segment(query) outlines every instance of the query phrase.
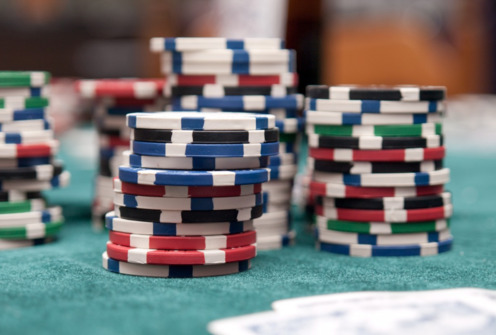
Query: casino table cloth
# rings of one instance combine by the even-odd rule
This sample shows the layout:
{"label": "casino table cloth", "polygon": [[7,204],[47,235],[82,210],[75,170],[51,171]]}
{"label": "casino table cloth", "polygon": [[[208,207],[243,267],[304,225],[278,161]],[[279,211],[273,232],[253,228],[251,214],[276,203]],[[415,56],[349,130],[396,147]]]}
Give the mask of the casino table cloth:
{"label": "casino table cloth", "polygon": [[371,290],[386,290],[399,291],[437,289],[469,286],[496,289],[495,257],[496,215],[494,200],[496,161],[490,153],[455,150],[449,146],[446,164],[452,171],[451,181],[446,188],[453,192],[454,210],[452,225],[455,242],[452,252],[430,257],[382,258],[354,258],[315,251],[313,237],[304,229],[303,215],[295,208],[295,223],[299,231],[296,246],[274,251],[262,251],[253,261],[251,270],[239,274],[219,277],[186,279],[168,279],[137,277],[114,274],[103,269],[100,260],[109,234],[92,232],[90,221],[90,208],[94,170],[82,168],[85,159],[73,154],[74,139],[62,138],[62,158],[72,175],[71,187],[49,193],[50,201],[63,206],[67,223],[56,243],[31,248],[0,251],[0,334],[52,334],[56,333],[77,334],[205,334],[207,322],[221,318],[268,310],[274,300],[329,293]]}

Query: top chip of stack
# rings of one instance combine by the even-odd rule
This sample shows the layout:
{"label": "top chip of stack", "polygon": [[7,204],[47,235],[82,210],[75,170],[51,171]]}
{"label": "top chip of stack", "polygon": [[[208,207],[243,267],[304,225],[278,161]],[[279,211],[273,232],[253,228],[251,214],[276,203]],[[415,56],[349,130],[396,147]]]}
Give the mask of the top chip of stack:
{"label": "top chip of stack", "polygon": [[53,241],[63,224],[62,212],[60,207],[47,207],[41,191],[68,185],[70,174],[64,170],[62,163],[54,159],[59,147],[59,143],[54,137],[51,120],[48,113],[49,99],[49,88],[50,74],[46,72],[25,72],[5,71],[0,73],[0,240],[0,250],[24,247]]}
{"label": "top chip of stack", "polygon": [[316,209],[317,232],[320,250],[360,257],[381,256],[395,256],[432,255],[450,250],[453,241],[449,228],[449,219],[452,214],[451,194],[444,191],[443,185],[449,181],[450,171],[442,165],[445,154],[442,132],[442,118],[445,107],[444,100],[447,91],[444,87],[426,86],[377,86],[371,87],[349,86],[308,86],[307,90],[306,111],[309,142],[309,154],[308,167],[312,174],[310,190]]}

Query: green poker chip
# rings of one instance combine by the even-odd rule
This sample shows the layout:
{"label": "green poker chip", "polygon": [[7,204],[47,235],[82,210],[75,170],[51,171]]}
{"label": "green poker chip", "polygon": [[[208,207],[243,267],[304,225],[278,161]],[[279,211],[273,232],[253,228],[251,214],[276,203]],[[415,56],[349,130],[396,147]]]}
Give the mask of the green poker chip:
{"label": "green poker chip", "polygon": [[0,71],[0,87],[40,87],[48,84],[51,78],[50,73],[41,71]]}

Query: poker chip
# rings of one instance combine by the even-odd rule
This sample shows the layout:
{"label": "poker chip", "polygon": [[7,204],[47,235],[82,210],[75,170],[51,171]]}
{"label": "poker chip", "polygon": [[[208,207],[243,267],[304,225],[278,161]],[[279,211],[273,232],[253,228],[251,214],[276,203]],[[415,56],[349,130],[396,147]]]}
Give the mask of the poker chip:
{"label": "poker chip", "polygon": [[257,250],[271,250],[280,249],[287,246],[294,244],[296,234],[293,230],[289,232],[281,235],[265,236],[257,238]]}
{"label": "poker chip", "polygon": [[296,165],[281,165],[279,166],[271,166],[270,169],[270,180],[286,180],[290,179],[292,180],[295,176],[298,170],[298,166]]}
{"label": "poker chip", "polygon": [[103,97],[122,97],[126,98],[130,97],[138,99],[148,99],[155,98],[161,95],[166,81],[163,79],[120,79],[116,80],[110,79],[102,79],[98,80],[82,80],[75,83],[76,90],[80,93],[82,97],[88,98]]}
{"label": "poker chip", "polygon": [[50,180],[54,177],[61,174],[63,170],[63,166],[60,162],[56,162],[53,164],[43,164],[32,166],[27,167],[7,168],[0,168],[0,180],[20,180],[25,179],[46,180]]}
{"label": "poker chip", "polygon": [[256,86],[269,86],[273,85],[294,86],[298,86],[299,79],[297,73],[281,73],[266,75],[250,75],[228,74],[217,74],[198,75],[191,75],[171,74],[167,75],[167,86],[199,86],[211,84],[226,86],[235,86],[239,87]]}
{"label": "poker chip", "polygon": [[0,239],[9,240],[22,240],[39,239],[43,238],[52,237],[58,234],[63,226],[63,221],[55,221],[57,222],[41,223],[30,223],[20,227],[6,228],[0,228]]}
{"label": "poker chip", "polygon": [[315,148],[309,148],[309,156],[313,158],[321,160],[340,161],[358,161],[381,162],[418,162],[428,160],[442,160],[445,156],[445,146],[432,148],[416,148],[402,149],[380,150],[365,150],[343,149]]}
{"label": "poker chip", "polygon": [[41,87],[47,85],[51,79],[51,75],[47,72],[35,71],[31,72],[13,71],[0,71],[0,87]]}
{"label": "poker chip", "polygon": [[327,112],[357,113],[368,114],[395,114],[430,113],[445,112],[445,106],[444,102],[434,101],[398,101],[376,100],[343,100],[317,99],[307,98],[306,109]]}
{"label": "poker chip", "polygon": [[0,228],[19,227],[27,225],[25,224],[38,223],[46,223],[56,221],[60,221],[62,218],[62,211],[60,207],[56,206],[41,210],[37,210],[18,213],[0,214]]}
{"label": "poker chip", "polygon": [[214,84],[208,84],[200,86],[176,86],[171,88],[171,95],[178,97],[185,96],[202,96],[208,98],[217,98],[227,96],[248,96],[253,95],[262,96],[283,97],[288,95],[292,95],[297,93],[296,87],[280,85],[262,86],[225,86]]}
{"label": "poker chip", "polygon": [[32,144],[42,142],[46,142],[54,138],[54,134],[52,130],[40,130],[38,131],[33,131],[8,132],[0,132],[0,144]]}
{"label": "poker chip", "polygon": [[232,112],[241,113],[246,113],[267,114],[271,114],[276,118],[276,122],[294,118],[299,118],[302,114],[299,109],[289,108],[271,108],[267,109],[251,110],[235,109],[230,107],[214,108],[209,107],[191,108],[186,108],[181,106],[176,100],[172,101],[171,109],[178,112],[190,112],[213,113],[220,113],[225,112],[234,113]]}
{"label": "poker chip", "polygon": [[279,151],[279,142],[262,143],[252,144],[193,144],[171,143],[144,142],[138,141],[131,141],[130,146],[133,153],[142,155],[168,157],[207,157],[211,158],[222,157],[258,157],[276,155]]}
{"label": "poker chip", "polygon": [[22,167],[31,167],[39,165],[45,165],[52,164],[53,160],[51,156],[47,156],[43,157],[36,157],[14,158],[8,158],[0,159],[0,168],[4,169]]}
{"label": "poker chip", "polygon": [[298,163],[298,155],[295,153],[279,153],[278,155],[270,156],[269,159],[269,166],[271,167],[285,165],[293,165]]}
{"label": "poker chip", "polygon": [[306,89],[306,97],[314,99],[341,100],[381,100],[404,101],[436,101],[445,99],[446,92],[446,88],[441,86],[416,86],[412,85],[396,86],[362,86],[342,85],[336,86],[314,85],[309,85]]}
{"label": "poker chip", "polygon": [[102,256],[103,267],[111,272],[128,275],[152,277],[167,278],[187,278],[206,277],[228,275],[243,272],[251,268],[250,260],[220,264],[208,265],[149,265],[137,264],[120,261],[110,258],[105,251]]}
{"label": "poker chip", "polygon": [[263,183],[269,180],[270,176],[270,169],[234,170],[205,171],[173,170],[158,170],[134,168],[123,166],[119,166],[119,177],[121,181],[138,184],[149,185],[195,186],[228,186]]}
{"label": "poker chip", "polygon": [[431,195],[442,193],[444,189],[443,185],[406,187],[358,187],[341,184],[325,183],[321,182],[311,181],[309,187],[311,193],[316,195],[340,198],[362,198],[367,199],[367,198],[390,197],[411,197]]}
{"label": "poker chip", "polygon": [[145,185],[124,182],[117,178],[114,178],[114,191],[119,192],[143,196],[162,197],[181,198],[219,197],[230,197],[248,195],[262,192],[262,187],[260,183],[254,184],[227,186],[195,186]]}
{"label": "poker chip", "polygon": [[[4,108],[0,110],[0,122],[4,123],[25,120],[33,120],[37,119],[44,120],[47,114],[44,108],[34,108],[22,109]],[[1,97],[0,100],[1,102]]]}
{"label": "poker chip", "polygon": [[233,111],[256,111],[276,108],[295,109],[297,110],[302,108],[303,104],[303,96],[299,94],[294,94],[282,97],[278,97],[258,95],[234,96],[227,96],[216,98],[212,98],[201,96],[191,95],[178,97],[173,100],[173,106],[186,109],[198,110],[200,108],[224,108]]}
{"label": "poker chip", "polygon": [[276,127],[279,129],[280,133],[287,134],[295,134],[300,132],[304,130],[305,126],[305,119],[303,118],[285,118],[287,119],[280,120],[276,120],[275,123]]}
{"label": "poker chip", "polygon": [[45,209],[45,200],[40,198],[41,199],[31,199],[22,201],[8,202],[0,202],[0,214],[23,213],[21,212],[37,211]]}
{"label": "poker chip", "polygon": [[11,191],[16,190],[28,192],[33,192],[65,187],[69,184],[70,180],[70,173],[67,171],[65,171],[60,174],[55,176],[49,180],[38,180],[34,179],[18,180],[6,180],[0,181],[0,191]]}
{"label": "poker chip", "polygon": [[308,143],[309,147],[320,148],[343,148],[363,150],[380,150],[397,149],[420,148],[431,148],[443,146],[443,135],[431,135],[423,137],[392,137],[370,136],[351,137],[337,136],[326,136],[314,134],[309,134],[308,139]]}
{"label": "poker chip", "polygon": [[30,144],[0,144],[0,158],[15,158],[36,157],[40,157],[51,156],[55,155],[58,151],[59,146],[59,142],[55,140],[50,141]]}
{"label": "poker chip", "polygon": [[436,123],[441,121],[442,117],[439,113],[433,114],[365,114],[332,112],[322,111],[306,110],[305,112],[307,124],[336,125],[390,125],[413,124]]}
{"label": "poker chip", "polygon": [[[250,65],[257,64],[270,64],[275,65],[281,63],[285,63],[294,62],[296,55],[295,50],[287,49],[251,49],[247,50],[233,49],[211,49],[209,50],[189,50],[185,51],[177,50],[169,51],[161,53],[162,61],[162,65],[167,65],[163,63],[170,63],[176,66],[194,64],[210,64],[214,65],[225,64],[230,64],[234,67],[239,64],[246,64]],[[211,71],[215,71],[214,67]]]}
{"label": "poker chip", "polygon": [[309,134],[314,134],[328,136],[347,136],[351,137],[370,136],[395,137],[422,137],[434,135],[442,135],[442,123],[424,123],[422,124],[394,125],[350,125],[346,126],[338,125],[332,125],[310,124],[306,127],[306,132]]}
{"label": "poker chip", "polygon": [[0,97],[11,97],[9,96],[18,97],[48,97],[49,93],[49,86],[35,87],[31,87],[27,86],[23,87],[2,87],[0,84]]}
{"label": "poker chip", "polygon": [[206,236],[232,234],[236,234],[254,230],[254,226],[252,221],[238,222],[225,222],[203,223],[194,223],[184,224],[166,223],[150,222],[134,220],[130,220],[117,217],[114,212],[110,212],[105,215],[105,225],[109,230],[133,234],[160,236]]}
{"label": "poker chip", "polygon": [[449,239],[441,242],[435,242],[398,246],[382,246],[353,244],[338,244],[319,242],[317,245],[317,249],[327,252],[358,257],[388,257],[393,256],[397,257],[410,256],[431,256],[450,251],[453,243],[453,239]]}
{"label": "poker chip", "polygon": [[123,233],[114,231],[110,231],[109,236],[109,241],[116,245],[135,248],[148,249],[175,250],[202,250],[231,249],[251,245],[256,243],[256,231],[251,231],[234,234],[222,235],[200,236],[155,236]]}
{"label": "poker chip", "polygon": [[48,130],[53,129],[51,125],[52,121],[49,117],[44,119],[26,120],[22,120],[11,122],[0,123],[0,131],[5,133],[10,132],[16,132],[35,131]]}
{"label": "poker chip", "polygon": [[258,143],[277,142],[279,133],[277,127],[272,129],[258,130],[211,131],[202,130],[202,131],[189,130],[147,129],[131,129],[131,140],[149,142],[169,143],[216,144],[233,144]]}
{"label": "poker chip", "polygon": [[123,154],[123,164],[136,168],[163,169],[203,170],[219,170],[242,169],[255,169],[266,168],[269,164],[269,158],[274,156],[248,157],[164,157],[152,156],[132,154],[126,150]]}
{"label": "poker chip", "polygon": [[26,192],[15,190],[11,190],[13,191],[0,191],[0,202],[20,202],[32,199],[37,199],[42,198],[42,196],[41,192]]}
{"label": "poker chip", "polygon": [[43,108],[49,106],[49,100],[44,97],[24,97],[11,96],[7,97],[0,97],[0,108],[4,109],[18,109]]}
{"label": "poker chip", "polygon": [[22,239],[0,239],[0,250],[6,250],[23,248],[42,245],[50,243],[54,241],[55,240],[52,236],[47,238]]}
{"label": "poker chip", "polygon": [[198,198],[172,198],[152,197],[138,196],[120,193],[114,193],[114,204],[127,207],[147,209],[174,210],[197,211],[206,211],[253,207],[262,205],[262,194],[260,193],[250,195],[231,197],[207,198],[208,197]]}
{"label": "poker chip", "polygon": [[[263,206],[261,205],[248,208],[240,208],[224,210],[194,211],[168,210],[160,210],[142,209],[118,206],[116,205],[114,209],[116,216],[131,220],[139,220],[155,222],[172,223],[190,223],[213,222],[238,222],[251,220],[262,216],[263,212]],[[1,224],[1,216],[0,218],[0,226]]]}
{"label": "poker chip", "polygon": [[308,163],[308,168],[316,171],[336,173],[347,173],[351,174],[372,173],[395,173],[418,172],[429,172],[442,169],[443,167],[443,160],[414,162],[337,162],[326,160],[315,160],[309,156]]}
{"label": "poker chip", "polygon": [[309,136],[309,156],[307,168],[311,179],[308,185],[309,194],[307,204],[315,213],[317,248],[323,251],[353,256],[369,257],[376,256],[424,256],[437,254],[450,250],[453,239],[449,227],[449,219],[454,212],[450,193],[443,190],[450,177],[450,170],[444,166],[445,149],[442,132],[442,119],[446,106],[444,99],[447,91],[444,87],[430,86],[328,86],[318,85],[307,87],[306,112],[306,130]]}
{"label": "poker chip", "polygon": [[325,172],[315,171],[312,176],[315,181],[320,182],[338,184],[342,184],[352,186],[372,187],[421,186],[428,186],[444,184],[448,182],[450,177],[450,171],[447,167],[442,169],[429,172],[407,173],[374,173],[352,174],[327,173]]}
{"label": "poker chip", "polygon": [[204,38],[190,37],[170,38],[155,37],[150,40],[150,50],[153,52],[176,51],[216,50],[232,49],[235,50],[250,50],[254,49],[259,50],[273,50],[284,49],[284,40],[277,38],[252,38],[238,39],[214,38]]}
{"label": "poker chip", "polygon": [[275,118],[271,115],[262,115],[246,113],[231,113],[227,114],[221,113],[206,113],[184,112],[162,112],[158,113],[132,113],[127,115],[127,125],[131,128],[160,129],[198,130],[263,130],[275,127]]}
{"label": "poker chip", "polygon": [[428,232],[434,232],[446,230],[450,227],[450,219],[442,219],[430,221],[422,221],[410,223],[371,222],[348,221],[327,219],[327,218],[320,216],[316,216],[315,220],[319,231],[326,230],[330,230],[348,232],[379,235],[390,234],[402,234]]}

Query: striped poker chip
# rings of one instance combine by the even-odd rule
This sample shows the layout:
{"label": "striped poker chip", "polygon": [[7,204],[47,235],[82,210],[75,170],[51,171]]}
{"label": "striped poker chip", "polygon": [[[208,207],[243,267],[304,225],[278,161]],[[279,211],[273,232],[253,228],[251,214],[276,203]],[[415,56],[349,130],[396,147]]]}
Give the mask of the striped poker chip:
{"label": "striped poker chip", "polygon": [[198,131],[194,130],[180,130],[158,129],[131,129],[131,140],[150,142],[169,143],[182,143],[205,144],[232,144],[255,143],[278,142],[279,132],[277,128],[262,130],[230,130],[216,131],[202,130]]}
{"label": "striped poker chip", "polygon": [[399,246],[378,246],[354,244],[337,244],[321,242],[317,243],[317,249],[327,252],[358,257],[391,257],[414,256],[428,256],[435,255],[449,251],[450,251],[453,243],[453,238],[445,241]]}
{"label": "striped poker chip", "polygon": [[0,108],[9,110],[12,109],[32,109],[43,108],[48,107],[49,103],[49,99],[44,97],[20,97],[11,96],[7,97],[0,97]]}
{"label": "striped poker chip", "polygon": [[134,168],[123,166],[119,166],[119,176],[120,180],[130,183],[149,185],[163,185],[186,186],[228,186],[263,183],[270,179],[270,169],[234,170],[207,171],[181,170],[158,170]]}
{"label": "striped poker chip", "polygon": [[155,37],[150,39],[150,51],[157,53],[161,53],[165,51],[187,51],[210,50],[222,50],[226,49],[239,50],[276,50],[285,49],[284,40],[277,38],[255,38],[231,39],[216,37],[201,38],[195,37],[165,38],[159,37]]}
{"label": "striped poker chip", "polygon": [[275,117],[271,115],[263,115],[247,113],[212,113],[190,112],[158,112],[156,113],[132,113],[127,115],[127,126],[131,128],[160,129],[197,130],[261,130],[275,128]]}
{"label": "striped poker chip", "polygon": [[291,231],[286,233],[277,235],[272,235],[257,237],[257,250],[261,251],[262,250],[273,250],[280,249],[287,246],[293,245],[296,235],[295,231]]}
{"label": "striped poker chip", "polygon": [[371,136],[350,137],[340,136],[328,136],[313,134],[308,134],[308,143],[309,147],[318,148],[339,148],[365,150],[382,150],[397,149],[420,148],[429,148],[440,147],[444,143],[442,135],[430,135],[423,137],[393,137]]}
{"label": "striped poker chip", "polygon": [[318,230],[330,230],[356,233],[381,235],[388,234],[403,234],[427,232],[433,232],[445,230],[450,227],[450,219],[443,219],[427,221],[404,223],[376,222],[363,222],[353,221],[333,220],[320,216],[315,216],[315,220]]}
{"label": "striped poker chip", "polygon": [[275,192],[279,193],[281,192],[290,194],[292,193],[293,185],[293,180],[272,180],[262,185],[262,190],[265,192]]}
{"label": "striped poker chip", "polygon": [[274,166],[270,167],[270,180],[284,180],[293,179],[296,175],[298,171],[298,165],[282,165],[280,166]]}
{"label": "striped poker chip", "polygon": [[310,157],[307,160],[308,169],[322,172],[355,174],[370,173],[397,173],[420,172],[429,172],[439,170],[443,168],[443,160],[413,162],[366,162],[362,161],[356,162],[338,162],[327,160],[316,160]]}
{"label": "striped poker chip", "polygon": [[201,96],[209,98],[214,98],[228,96],[242,96],[257,95],[277,97],[282,97],[298,93],[296,87],[290,87],[282,85],[260,86],[225,86],[214,84],[209,84],[201,86],[175,86],[170,88],[170,95],[175,97],[191,95],[196,96]]}
{"label": "striped poker chip", "polygon": [[44,108],[34,108],[20,109],[8,108],[0,109],[0,122],[5,123],[18,121],[29,120],[44,120],[48,114]]}
{"label": "striped poker chip", "polygon": [[70,181],[70,173],[67,171],[65,171],[60,174],[55,176],[49,180],[38,180],[34,179],[24,180],[6,180],[0,181],[0,191],[10,191],[14,190],[28,192],[32,192],[46,190],[56,188],[66,187]]}
{"label": "striped poker chip", "polygon": [[386,210],[393,209],[414,209],[438,207],[452,204],[451,192],[444,192],[440,194],[415,197],[387,197],[367,199],[340,198],[322,197],[317,197],[317,204],[326,207],[357,209]]}
{"label": "striped poker chip", "polygon": [[45,201],[42,197],[37,199],[31,199],[22,201],[10,202],[0,202],[0,214],[22,213],[24,212],[44,210],[46,205]]}
{"label": "striped poker chip", "polygon": [[32,199],[37,199],[42,198],[42,196],[41,192],[26,192],[15,190],[11,190],[13,191],[0,191],[0,202],[20,202]]}
{"label": "striped poker chip", "polygon": [[13,97],[11,96],[20,97],[25,97],[23,98],[32,97],[49,97],[50,89],[48,85],[39,87],[32,87],[28,86],[20,87],[3,87],[2,88],[0,84],[0,97]]}
{"label": "striped poker chip", "polygon": [[271,227],[276,226],[284,226],[288,227],[291,222],[291,211],[277,211],[279,212],[263,213],[265,214],[261,217],[253,220],[253,223],[256,229]]}
{"label": "striped poker chip", "polygon": [[199,198],[173,198],[151,197],[141,196],[119,193],[114,193],[114,204],[134,208],[165,210],[206,211],[254,207],[262,205],[263,201],[262,193],[233,197],[229,197],[209,198],[205,197]]}
{"label": "striped poker chip", "polygon": [[346,162],[353,161],[386,162],[416,162],[428,160],[439,160],[444,158],[446,153],[444,145],[443,147],[431,148],[419,148],[403,149],[381,150],[364,150],[342,149],[314,148],[309,148],[309,156],[313,158],[321,160],[340,161]]}
{"label": "striped poker chip", "polygon": [[280,119],[276,120],[275,123],[276,126],[279,130],[281,134],[293,134],[302,132],[305,128],[305,118],[301,117],[302,118],[298,117],[299,118],[288,118],[280,120]]}
{"label": "striped poker chip", "polygon": [[309,124],[306,128],[307,134],[314,134],[326,136],[346,136],[351,137],[370,136],[393,137],[422,137],[434,135],[442,135],[442,123],[423,123],[425,124],[401,125],[350,125],[346,126],[340,125],[315,125]]}
{"label": "striped poker chip", "polygon": [[171,143],[141,142],[143,141],[130,141],[130,147],[133,153],[143,155],[165,157],[205,157],[209,158],[226,157],[258,157],[276,155],[279,151],[279,142],[248,144],[193,144]]}
{"label": "striped poker chip", "polygon": [[0,180],[17,180],[22,179],[46,180],[50,180],[54,177],[61,174],[63,170],[63,165],[59,162],[54,162],[53,164],[39,165],[25,167],[9,168],[0,168]]}
{"label": "striped poker chip", "polygon": [[444,112],[446,107],[443,101],[399,101],[369,100],[340,100],[316,99],[306,98],[306,109],[327,112],[357,113],[368,114],[386,114],[417,113],[431,113]]}
{"label": "striped poker chip", "polygon": [[193,108],[186,108],[181,106],[180,102],[173,100],[171,106],[174,111],[187,112],[216,113],[230,112],[247,113],[251,112],[260,115],[265,115],[269,114],[274,116],[276,119],[276,121],[283,121],[286,119],[298,118],[301,117],[302,112],[298,109],[290,108],[275,108],[255,110],[247,111],[243,109],[234,109],[230,107],[214,108],[207,107]]}
{"label": "striped poker chip", "polygon": [[417,114],[406,113],[398,114],[369,114],[333,112],[325,111],[305,110],[306,124],[337,125],[395,125],[414,124],[435,123],[443,121],[441,113]]}
{"label": "striped poker chip", "polygon": [[53,163],[53,159],[50,155],[45,157],[37,157],[15,158],[6,158],[0,160],[0,169],[18,168],[25,167],[31,167],[39,165],[45,165]]}
{"label": "striped poker chip", "polygon": [[292,194],[290,193],[264,191],[262,194],[263,196],[263,203],[266,204],[270,203],[273,204],[284,204],[291,203],[292,198]]}
{"label": "striped poker chip", "polygon": [[50,82],[51,77],[50,73],[46,72],[36,71],[28,72],[30,71],[0,71],[0,87],[40,87],[46,85]]}
{"label": "striped poker chip", "polygon": [[6,240],[33,239],[39,239],[47,237],[52,237],[58,233],[61,229],[63,225],[63,221],[55,221],[57,222],[39,223],[31,223],[24,226],[7,228],[0,228],[0,239]]}
{"label": "striped poker chip", "polygon": [[261,75],[249,75],[227,74],[188,75],[174,74],[167,75],[167,86],[201,86],[209,84],[213,84],[225,86],[266,86],[273,85],[294,86],[298,86],[299,80],[297,73],[279,73],[281,74]]}
{"label": "striped poker chip", "polygon": [[52,130],[37,130],[33,131],[8,132],[0,132],[0,144],[33,144],[41,142],[46,142],[54,138],[54,134]]}
{"label": "striped poker chip", "polygon": [[12,122],[0,123],[0,132],[16,132],[35,131],[48,130],[52,129],[51,123],[52,125],[53,121],[49,117],[44,119],[28,120],[23,120]]}
{"label": "striped poker chip", "polygon": [[249,169],[255,169],[266,168],[268,165],[270,156],[254,157],[164,157],[132,154],[129,150],[122,153],[122,165],[127,165],[136,168],[163,169],[199,170],[226,170]]}
{"label": "striped poker chip", "polygon": [[303,108],[303,95],[299,94],[294,94],[281,97],[266,96],[260,95],[232,96],[213,98],[193,95],[177,97],[173,99],[173,106],[186,109],[198,110],[200,108],[223,108],[235,111],[241,110],[246,112],[263,110],[277,108],[293,109],[298,110]]}
{"label": "striped poker chip", "polygon": [[82,97],[88,98],[103,97],[128,97],[138,99],[149,99],[161,96],[165,83],[165,79],[100,79],[96,80],[83,80],[77,81],[75,85],[76,89]]}
{"label": "striped poker chip", "polygon": [[230,248],[210,250],[159,250],[153,249],[131,248],[114,244],[107,241],[107,253],[109,257],[113,259],[130,263],[139,264],[166,265],[195,265],[220,264],[243,261],[256,257],[256,245],[251,245],[235,248]]}
{"label": "striped poker chip", "polygon": [[315,181],[319,182],[335,184],[342,184],[351,186],[372,187],[392,187],[423,186],[428,186],[446,184],[450,178],[450,169],[446,168],[429,172],[407,173],[379,173],[357,174],[349,174],[329,173],[317,171],[313,172],[312,176]]}
{"label": "striped poker chip", "polygon": [[298,162],[298,155],[295,153],[279,153],[278,155],[272,156],[269,157],[269,166],[272,167],[284,165],[290,165],[297,164]]}
{"label": "striped poker chip", "polygon": [[336,86],[314,85],[309,85],[306,89],[306,97],[314,99],[345,100],[380,100],[403,101],[436,101],[445,99],[446,95],[446,87],[442,86],[416,86],[410,85],[388,86],[366,86],[342,85]]}
{"label": "striped poker chip", "polygon": [[52,140],[41,143],[27,144],[0,144],[0,158],[17,158],[36,157],[40,157],[53,156],[57,154],[59,147],[59,142],[56,140]]}
{"label": "striped poker chip", "polygon": [[228,275],[243,272],[251,268],[250,260],[222,264],[208,265],[148,265],[136,264],[120,261],[110,258],[105,251],[102,256],[102,264],[105,269],[111,272],[128,275],[165,278],[187,278],[206,277]]}
{"label": "striped poker chip", "polygon": [[315,210],[316,214],[333,220],[358,221],[366,222],[370,221],[377,222],[410,222],[425,221],[449,218],[452,216],[453,210],[452,204],[448,204],[440,207],[426,208],[406,210],[402,209],[378,210],[368,210],[326,207],[320,206],[315,206]]}
{"label": "striped poker chip", "polygon": [[369,245],[392,246],[396,246],[417,244],[439,242],[449,240],[453,238],[449,229],[446,229],[438,232],[419,233],[397,234],[383,234],[381,235],[371,234],[353,233],[329,230],[318,230],[318,238],[320,242],[340,244],[360,244]]}
{"label": "striped poker chip", "polygon": [[361,198],[365,199],[369,198],[388,197],[412,197],[438,194],[443,192],[444,188],[443,185],[408,187],[361,187],[349,186],[341,184],[326,183],[311,181],[309,186],[310,192],[314,195],[343,198]]}
{"label": "striped poker chip", "polygon": [[16,240],[8,239],[0,239],[0,250],[4,250],[24,248],[29,247],[42,245],[50,243],[56,240],[52,237],[48,237],[46,238],[24,239],[14,239]]}
{"label": "striped poker chip", "polygon": [[105,215],[105,225],[109,230],[132,234],[150,235],[159,236],[206,236],[230,234],[236,234],[254,230],[253,221],[239,222],[226,222],[181,224],[152,222],[129,220],[116,217],[114,212],[110,212]]}
{"label": "striped poker chip", "polygon": [[113,244],[118,245],[135,248],[148,249],[175,250],[204,250],[227,249],[235,248],[252,245],[256,242],[256,231],[250,231],[236,234],[224,235],[200,236],[155,236],[123,233],[114,231],[109,231],[109,239]]}
{"label": "striped poker chip", "polygon": [[246,221],[261,217],[263,213],[263,206],[259,205],[251,208],[242,208],[223,210],[200,211],[160,210],[143,209],[115,206],[114,211],[116,216],[130,220],[140,220],[153,222],[174,223],[191,223],[214,222],[239,222]]}
{"label": "striped poker chip", "polygon": [[62,212],[61,207],[57,206],[41,210],[17,213],[0,214],[0,228],[8,228],[24,226],[28,224],[35,223],[47,223],[56,221],[60,221],[62,218]]}
{"label": "striped poker chip", "polygon": [[[271,64],[275,65],[280,64],[288,64],[294,62],[296,57],[296,51],[289,49],[258,49],[244,50],[213,49],[209,50],[190,50],[186,52],[180,51],[175,51],[165,52],[161,54],[162,62],[167,62],[175,66],[175,69],[182,67],[180,66],[194,65],[198,64],[203,65],[211,64],[214,68],[218,65],[230,65],[234,68],[241,64],[249,66],[260,64]],[[217,73],[215,70],[209,73]]]}

